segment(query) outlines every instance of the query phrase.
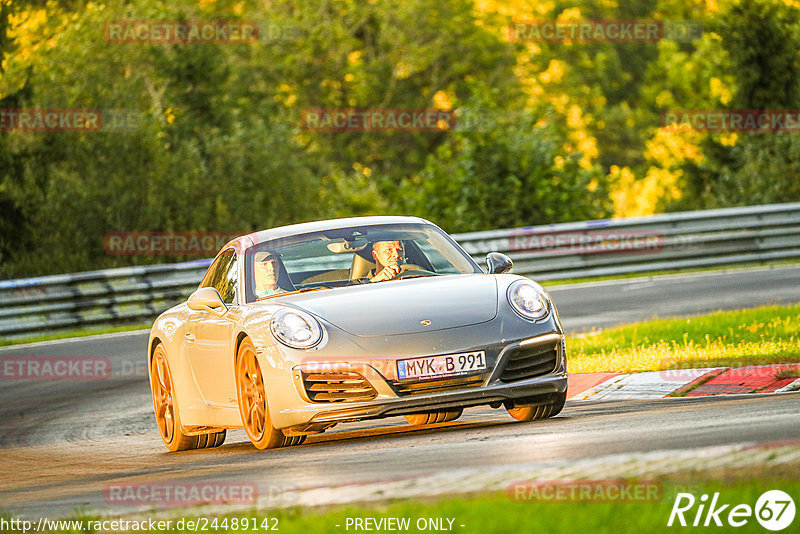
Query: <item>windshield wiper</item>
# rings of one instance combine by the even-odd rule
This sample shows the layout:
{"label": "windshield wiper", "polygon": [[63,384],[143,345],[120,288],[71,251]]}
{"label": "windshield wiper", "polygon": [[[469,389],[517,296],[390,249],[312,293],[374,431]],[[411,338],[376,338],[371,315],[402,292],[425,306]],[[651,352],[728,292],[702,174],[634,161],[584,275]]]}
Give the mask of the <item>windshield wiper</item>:
{"label": "windshield wiper", "polygon": [[305,292],[318,290],[329,289],[329,287],[325,286],[318,286],[314,287],[302,288],[295,291],[288,293],[301,293]]}
{"label": "windshield wiper", "polygon": [[326,286],[317,286],[315,287],[303,288],[292,291],[287,292],[275,293],[257,298],[256,301],[259,301],[281,296],[297,294],[312,291],[330,289]]}

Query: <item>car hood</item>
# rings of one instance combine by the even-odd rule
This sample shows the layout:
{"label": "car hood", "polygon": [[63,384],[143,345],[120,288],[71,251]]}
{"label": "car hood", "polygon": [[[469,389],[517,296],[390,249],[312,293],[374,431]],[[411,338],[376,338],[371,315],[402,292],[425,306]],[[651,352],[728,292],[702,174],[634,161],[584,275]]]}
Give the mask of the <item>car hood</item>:
{"label": "car hood", "polygon": [[356,336],[381,336],[433,331],[488,322],[495,318],[498,310],[497,287],[496,277],[490,275],[474,274],[400,280],[299,294],[285,300]]}

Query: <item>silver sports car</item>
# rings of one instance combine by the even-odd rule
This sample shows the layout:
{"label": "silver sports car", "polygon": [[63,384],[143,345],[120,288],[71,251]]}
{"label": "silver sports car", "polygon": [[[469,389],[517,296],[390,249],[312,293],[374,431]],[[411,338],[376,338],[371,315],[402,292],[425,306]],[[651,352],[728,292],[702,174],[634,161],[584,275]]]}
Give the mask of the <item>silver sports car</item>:
{"label": "silver sports car", "polygon": [[402,415],[411,425],[425,425],[454,420],[469,406],[504,407],[515,420],[526,421],[554,416],[564,407],[567,383],[564,335],[555,307],[545,289],[526,278],[510,274],[511,260],[498,252],[487,255],[488,274],[446,233],[427,220],[407,217],[364,217],[299,224],[261,231],[232,240],[217,255],[196,291],[186,301],[159,315],[152,328],[147,355],[157,425],[165,445],[173,451],[222,445],[228,428],[244,428],[253,444],[261,449],[300,444],[307,435],[322,432],[341,422]]}

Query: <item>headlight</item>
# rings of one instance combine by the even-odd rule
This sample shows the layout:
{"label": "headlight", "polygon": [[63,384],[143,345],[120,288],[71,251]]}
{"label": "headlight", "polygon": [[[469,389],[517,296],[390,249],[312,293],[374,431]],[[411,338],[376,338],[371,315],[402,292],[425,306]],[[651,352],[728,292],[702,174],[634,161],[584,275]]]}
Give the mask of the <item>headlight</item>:
{"label": "headlight", "polygon": [[305,349],[311,348],[318,344],[322,338],[322,327],[316,319],[307,313],[297,310],[288,309],[284,308],[277,312],[272,318],[270,325],[273,335],[282,343],[292,348]]}
{"label": "headlight", "polygon": [[514,310],[524,318],[534,321],[538,321],[547,317],[550,312],[550,304],[548,298],[541,289],[532,283],[522,280],[518,280],[510,285],[508,291],[508,299]]}

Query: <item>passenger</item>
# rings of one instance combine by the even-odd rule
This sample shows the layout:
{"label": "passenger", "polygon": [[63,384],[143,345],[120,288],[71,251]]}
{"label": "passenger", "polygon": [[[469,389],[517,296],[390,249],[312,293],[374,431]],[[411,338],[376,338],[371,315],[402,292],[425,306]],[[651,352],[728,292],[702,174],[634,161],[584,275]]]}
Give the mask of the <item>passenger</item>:
{"label": "passenger", "polygon": [[263,297],[285,292],[287,291],[278,285],[278,280],[280,276],[281,268],[278,256],[272,253],[266,252],[258,252],[254,258],[255,290],[257,298]]}
{"label": "passenger", "polygon": [[379,241],[374,243],[372,254],[376,264],[375,269],[370,274],[370,282],[378,282],[393,279],[401,272],[401,267],[400,263],[403,256],[403,247],[401,241]]}

